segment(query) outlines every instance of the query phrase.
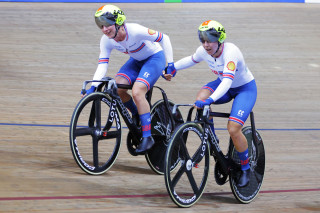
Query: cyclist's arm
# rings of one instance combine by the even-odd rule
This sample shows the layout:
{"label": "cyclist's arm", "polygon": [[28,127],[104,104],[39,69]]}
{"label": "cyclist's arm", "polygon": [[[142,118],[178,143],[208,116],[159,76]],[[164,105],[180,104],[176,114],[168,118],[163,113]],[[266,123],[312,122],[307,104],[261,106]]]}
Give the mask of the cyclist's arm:
{"label": "cyclist's arm", "polygon": [[165,35],[167,34],[162,34],[163,37],[159,42],[162,47],[165,54],[165,55],[167,62],[168,63],[172,63],[173,61],[173,52],[171,42],[169,36]]}
{"label": "cyclist's arm", "polygon": [[137,38],[139,38],[141,40],[148,40],[152,42],[157,42],[161,45],[165,55],[167,63],[172,63],[173,61],[173,52],[171,42],[169,36],[163,33],[150,29],[138,24],[136,24],[135,28],[137,31]]}
{"label": "cyclist's arm", "polygon": [[203,56],[203,51],[201,50],[201,46],[200,46],[193,55],[189,56],[186,57],[179,60],[180,61],[175,62],[175,67],[177,71],[180,70],[188,68],[202,61],[203,59],[202,54]]}
{"label": "cyclist's arm", "polygon": [[[100,48],[99,63],[97,67],[96,71],[93,77],[93,80],[100,80],[104,77],[105,77],[107,72],[109,60],[109,57],[112,49],[108,43],[108,41],[106,37],[104,35],[101,39],[100,44]],[[98,82],[93,82],[92,85],[93,86],[97,87],[100,83]]]}
{"label": "cyclist's arm", "polygon": [[217,88],[210,97],[214,102],[221,98],[224,94],[226,94],[229,89],[231,88],[232,80],[228,78],[223,78],[222,82],[221,82]]}
{"label": "cyclist's arm", "polygon": [[230,89],[234,79],[235,73],[237,68],[238,58],[236,54],[234,54],[234,51],[231,51],[229,52],[223,56],[224,58],[225,63],[224,64],[223,77],[222,81],[217,88],[210,97],[211,98],[212,98],[214,102],[218,100],[220,98],[225,94],[226,94],[229,89]]}

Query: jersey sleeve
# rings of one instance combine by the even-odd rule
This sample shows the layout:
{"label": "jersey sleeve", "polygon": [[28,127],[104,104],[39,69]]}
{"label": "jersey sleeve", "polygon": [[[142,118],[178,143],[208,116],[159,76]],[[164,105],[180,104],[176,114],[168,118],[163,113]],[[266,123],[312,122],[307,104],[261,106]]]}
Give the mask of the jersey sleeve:
{"label": "jersey sleeve", "polygon": [[[99,60],[97,68],[95,73],[93,77],[93,80],[100,80],[104,77],[106,76],[109,62],[109,57],[112,50],[112,46],[109,41],[109,40],[106,36],[102,36],[101,40],[100,41],[100,49]],[[97,87],[100,83],[98,82],[93,82],[92,85],[93,86]]]}
{"label": "jersey sleeve", "polygon": [[229,89],[230,89],[234,79],[237,67],[238,59],[236,51],[235,51],[231,50],[233,51],[228,51],[228,54],[224,55],[224,65],[223,72],[222,81],[217,88],[210,97],[211,98],[215,101],[216,101],[221,98],[224,94],[226,94]]}
{"label": "jersey sleeve", "polygon": [[175,62],[175,67],[177,71],[180,70],[188,68],[202,61],[203,60],[200,48],[200,46],[193,55],[189,56],[186,57],[179,60],[180,61]]}
{"label": "jersey sleeve", "polygon": [[168,63],[169,63],[173,62],[173,52],[171,42],[169,36],[160,32],[137,24],[138,29],[139,28],[136,32],[138,32],[138,38],[141,40],[148,40],[152,42],[159,42],[162,47],[165,54],[166,59]]}
{"label": "jersey sleeve", "polygon": [[210,97],[211,98],[212,98],[214,102],[221,98],[224,94],[226,94],[229,89],[230,89],[232,82],[232,80],[227,78],[224,78],[217,88]]}
{"label": "jersey sleeve", "polygon": [[194,63],[198,63],[204,60],[204,56],[205,57],[207,53],[206,52],[202,46],[199,46],[196,51],[192,56],[192,61],[193,59]]}
{"label": "jersey sleeve", "polygon": [[138,39],[143,40],[148,40],[152,42],[161,42],[163,39],[163,34],[160,32],[150,29],[138,24],[135,24],[134,29],[135,27],[135,32]]}
{"label": "jersey sleeve", "polygon": [[226,78],[227,78],[233,81],[236,73],[238,61],[238,59],[236,51],[232,50],[233,51],[229,51],[228,54],[224,55],[224,64],[223,75],[223,79]]}

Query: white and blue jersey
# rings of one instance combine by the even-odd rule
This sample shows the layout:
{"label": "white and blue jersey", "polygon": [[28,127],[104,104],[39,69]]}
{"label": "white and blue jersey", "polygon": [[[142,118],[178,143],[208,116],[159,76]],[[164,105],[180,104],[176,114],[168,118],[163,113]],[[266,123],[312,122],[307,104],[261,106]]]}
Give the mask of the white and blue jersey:
{"label": "white and blue jersey", "polygon": [[212,93],[210,97],[214,100],[214,104],[221,104],[226,103],[234,99],[233,105],[229,119],[242,125],[243,125],[253,108],[257,97],[257,90],[254,78],[252,74],[246,65],[243,55],[237,46],[232,43],[222,43],[222,52],[216,59],[207,53],[203,46],[200,46],[193,55],[184,58],[175,63],[175,67],[177,71],[190,67],[202,61],[206,61],[211,71],[219,78],[202,87],[202,89],[208,89]]}
{"label": "white and blue jersey", "polygon": [[206,61],[209,67],[215,75],[219,77],[221,81],[225,78],[228,78],[233,81],[230,87],[233,88],[241,86],[249,82],[254,79],[252,74],[246,65],[242,54],[238,47],[231,43],[223,43],[222,46],[222,51],[221,55],[215,58],[208,54],[205,49],[201,46],[197,49],[196,53],[191,57],[195,63],[199,63],[201,61]]}
{"label": "white and blue jersey", "polygon": [[[132,84],[136,81],[142,82],[150,89],[162,73],[166,65],[166,61],[169,63],[173,61],[172,47],[171,46],[169,37],[162,33],[134,23],[127,23],[123,25],[126,32],[126,36],[124,40],[119,42],[109,38],[105,35],[102,36],[100,43],[100,48],[99,63],[95,74],[92,80],[101,80],[106,75],[109,62],[109,58],[112,50],[115,49],[130,56],[130,58],[120,70],[117,75],[126,78],[129,84]],[[94,87],[98,85],[98,83],[93,83]],[[147,62],[152,59],[152,64]]]}

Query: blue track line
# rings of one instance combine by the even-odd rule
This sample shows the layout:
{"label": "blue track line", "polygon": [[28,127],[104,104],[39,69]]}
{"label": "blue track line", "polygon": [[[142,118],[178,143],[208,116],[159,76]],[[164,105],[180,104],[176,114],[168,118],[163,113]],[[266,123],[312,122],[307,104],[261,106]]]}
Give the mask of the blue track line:
{"label": "blue track line", "polygon": [[[23,126],[40,127],[58,127],[69,128],[69,125],[59,125],[41,124],[27,124],[9,123],[0,123],[0,126]],[[260,129],[258,128],[259,131],[320,131],[320,128],[291,128],[293,129],[285,128],[277,128],[279,129],[271,128],[270,129],[266,128]],[[226,130],[226,128],[216,128],[216,130]],[[127,128],[126,126],[122,128]]]}
{"label": "blue track line", "polygon": [[238,3],[249,2],[270,3],[305,3],[305,0],[178,0],[174,1],[166,0],[0,0],[0,2],[48,2],[53,3],[51,2],[70,3],[100,3],[104,2],[113,3],[171,3],[202,3],[209,2],[213,3],[230,2],[234,2]]}

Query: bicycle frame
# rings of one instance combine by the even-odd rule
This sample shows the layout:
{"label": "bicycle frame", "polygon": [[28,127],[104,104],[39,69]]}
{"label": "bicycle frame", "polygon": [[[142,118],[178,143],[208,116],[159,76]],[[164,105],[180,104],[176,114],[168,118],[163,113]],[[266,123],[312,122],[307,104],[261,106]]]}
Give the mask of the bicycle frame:
{"label": "bicycle frame", "polygon": [[[209,143],[210,145],[210,149],[212,149],[216,157],[218,162],[220,162],[222,168],[225,173],[226,174],[230,174],[230,172],[234,169],[241,169],[240,166],[233,162],[229,156],[229,152],[231,144],[229,144],[228,153],[225,158],[225,156],[221,150],[217,139],[211,130],[210,126],[208,126],[212,123],[207,119],[210,117],[216,117],[229,118],[230,114],[231,113],[214,112],[210,112],[209,105],[206,105],[203,110],[198,110],[198,117],[197,115],[194,122],[198,123],[203,126],[204,134],[202,144],[206,144]],[[258,142],[256,131],[253,112],[250,112],[250,120],[252,131],[252,136],[254,144],[257,148],[257,140]],[[176,104],[172,111],[174,115],[176,111],[179,106],[194,106],[191,104]],[[195,107],[191,107],[188,113],[187,121],[191,121],[192,115],[194,108]],[[259,157],[259,153],[257,153],[257,158]]]}
{"label": "bicycle frame", "polygon": [[[87,84],[91,82],[99,82],[101,83],[96,90],[101,92],[103,87],[104,87],[103,93],[108,94],[112,99],[111,103],[111,109],[109,112],[109,116],[106,124],[103,130],[109,130],[111,127],[115,116],[116,109],[118,109],[127,126],[129,130],[132,134],[134,140],[139,141],[142,136],[142,132],[134,123],[132,118],[129,112],[123,103],[117,91],[118,88],[127,89],[132,89],[132,85],[117,84],[114,78],[106,77],[101,80],[92,80],[84,81],[82,91],[82,93],[85,93]],[[157,88],[161,91],[165,105],[166,110],[172,123],[174,129],[175,125],[174,118],[170,110],[169,105],[168,99],[163,89],[157,86],[152,86]],[[146,94],[146,98],[151,108],[151,101],[153,89],[152,87]]]}
{"label": "bicycle frame", "polygon": [[[210,122],[211,123],[208,119],[209,116],[216,117],[218,117],[229,118],[230,114],[231,113],[213,112],[209,112],[209,106],[205,106],[203,113],[204,131],[210,133],[211,140],[209,141],[218,160],[220,162],[224,172],[229,175],[233,168],[234,169],[240,169],[240,166],[234,163],[231,159],[232,158],[226,158],[221,151],[216,138],[212,132],[210,127],[209,126]],[[252,136],[254,145],[257,147],[257,136],[255,127],[254,116],[253,112],[250,112],[250,120],[252,131]],[[229,152],[231,144],[229,144],[229,147],[227,156],[229,157]],[[257,153],[257,158],[259,157],[259,153]]]}

